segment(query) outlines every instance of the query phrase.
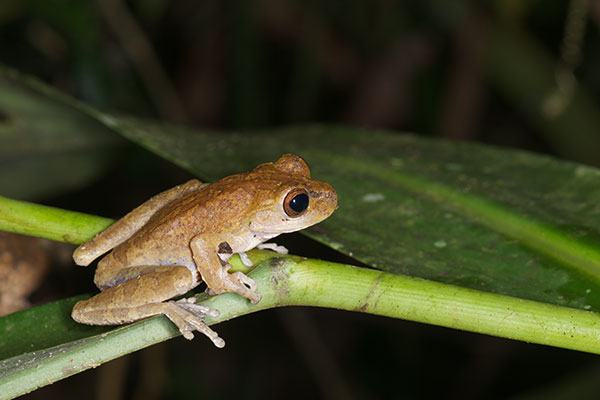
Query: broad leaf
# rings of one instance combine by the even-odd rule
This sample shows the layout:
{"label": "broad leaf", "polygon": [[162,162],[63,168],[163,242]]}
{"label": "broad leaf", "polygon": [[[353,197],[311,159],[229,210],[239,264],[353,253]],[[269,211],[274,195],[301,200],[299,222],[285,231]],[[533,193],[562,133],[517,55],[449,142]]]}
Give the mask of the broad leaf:
{"label": "broad leaf", "polygon": [[300,127],[248,134],[207,134],[172,128],[165,130],[135,121],[115,121],[114,127],[128,137],[199,175],[214,179],[251,168],[261,162],[274,159],[286,152],[296,153],[308,160],[314,177],[330,182],[338,192],[340,207],[333,216],[305,233],[367,264],[386,271],[430,279],[472,288],[588,310],[600,309],[600,242],[597,229],[600,224],[600,170],[522,151],[502,149],[476,144],[429,140],[414,136],[344,127]]}
{"label": "broad leaf", "polygon": [[[600,352],[597,336],[600,315],[579,310],[599,310],[600,247],[596,227],[600,225],[600,172],[595,169],[529,153],[474,144],[427,140],[410,135],[344,127],[307,126],[241,134],[210,133],[107,115],[84,106],[38,84],[26,85],[12,75],[2,74],[0,80],[8,90],[26,96],[32,93],[51,109],[55,107],[69,111],[55,115],[52,123],[74,122],[68,129],[113,130],[207,179],[212,180],[253,167],[288,152],[299,154],[309,162],[314,178],[330,182],[338,191],[340,207],[330,219],[304,232],[335,249],[387,273],[346,266],[325,265],[313,281],[304,281],[299,266],[290,261],[284,280],[264,278],[261,290],[274,290],[272,300],[252,309],[243,304],[230,308],[240,315],[263,307],[287,304],[304,304],[352,309],[587,351]],[[61,325],[55,337],[24,338],[17,349],[39,351],[7,360],[7,369],[0,379],[8,382],[38,370],[53,371],[53,375],[40,375],[31,388],[55,380],[176,334],[163,317],[98,335],[93,329],[65,334],[71,300],[63,300],[51,311],[59,313],[52,323]],[[53,230],[45,236],[78,242],[107,224],[107,220],[41,208],[30,215],[53,217]],[[30,310],[28,319],[17,315],[0,319],[0,327],[24,333],[33,319],[48,316],[50,306]],[[34,205],[20,205],[0,218],[3,229],[19,230]],[[85,341],[66,343],[51,351],[67,352],[82,363],[77,369],[64,369],[71,358],[49,357],[45,347],[84,337]],[[90,362],[82,355],[91,349],[103,349],[111,344],[119,344],[119,351],[100,354]],[[19,118],[19,109],[1,110],[9,121]],[[268,286],[289,279],[293,282],[282,290]],[[39,133],[40,125],[28,124],[27,128]],[[344,271],[331,279],[330,271]],[[263,268],[258,274],[277,273]],[[37,218],[36,229],[45,227]],[[63,229],[59,221],[62,214],[65,220]],[[69,235],[76,225],[77,236]],[[15,204],[4,198],[1,204]],[[229,310],[226,301],[220,311]],[[33,232],[28,225],[22,231]],[[5,356],[18,354],[4,351]]]}
{"label": "broad leaf", "polygon": [[104,172],[115,158],[114,151],[123,141],[92,118],[62,101],[48,101],[48,94],[55,98],[61,96],[32,80],[26,85],[17,78],[17,73],[10,70],[0,70],[0,166],[0,194],[21,199],[35,199],[44,196],[51,196],[63,191],[83,186],[91,179]]}

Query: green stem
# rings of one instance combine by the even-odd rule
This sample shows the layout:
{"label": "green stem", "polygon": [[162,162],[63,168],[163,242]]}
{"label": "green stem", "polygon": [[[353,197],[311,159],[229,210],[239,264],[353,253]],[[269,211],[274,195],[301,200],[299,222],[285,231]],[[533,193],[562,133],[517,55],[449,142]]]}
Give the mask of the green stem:
{"label": "green stem", "polygon": [[[600,354],[600,314],[492,293],[416,278],[346,265],[317,260],[295,258],[275,258],[270,260],[270,269],[263,268],[250,273],[259,283],[266,300],[258,304],[263,308],[291,305],[317,306],[362,312],[425,323],[523,341]],[[217,309],[230,310],[218,304]],[[220,318],[229,318],[227,313]]]}
{"label": "green stem", "polygon": [[[357,311],[420,322],[535,343],[600,354],[600,314],[475,290],[426,280],[345,265],[313,260],[285,263],[289,273],[289,294],[283,303],[287,305],[311,305]],[[272,274],[283,274],[272,266]]]}
{"label": "green stem", "polygon": [[91,239],[94,235],[108,227],[114,220],[82,213],[11,199],[0,196],[0,231],[12,232],[75,244],[79,244]]}
{"label": "green stem", "polygon": [[[600,354],[600,314],[573,309],[463,288],[435,282],[346,265],[291,256],[283,258],[272,258],[262,262],[250,275],[256,280],[263,299],[255,306],[239,296],[230,293],[207,299],[199,303],[221,311],[221,316],[213,319],[207,317],[207,324],[216,324],[236,317],[272,307],[295,305],[316,306],[363,312],[438,325],[536,343]],[[115,358],[178,335],[176,328],[164,317],[160,316],[119,328],[104,334],[11,358],[0,363],[0,399],[13,397],[98,365]],[[256,261],[269,253],[252,251],[249,255]]]}

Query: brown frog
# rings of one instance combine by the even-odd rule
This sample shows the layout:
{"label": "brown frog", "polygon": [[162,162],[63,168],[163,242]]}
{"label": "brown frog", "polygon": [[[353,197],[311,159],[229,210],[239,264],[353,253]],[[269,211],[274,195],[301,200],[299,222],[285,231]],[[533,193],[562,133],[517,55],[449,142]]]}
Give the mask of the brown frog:
{"label": "brown frog", "polygon": [[223,347],[226,343],[204,323],[204,315],[219,316],[219,312],[194,303],[194,298],[174,301],[168,299],[184,294],[204,281],[210,294],[234,292],[256,304],[261,299],[255,281],[241,272],[229,273],[231,266],[228,261],[233,254],[239,254],[246,265],[252,266],[245,252],[256,247],[288,252],[284,247],[264,242],[282,233],[297,231],[324,220],[337,208],[337,194],[330,184],[310,179],[310,171],[304,160],[296,155],[286,154],[273,163],[261,164],[252,171],[231,176],[211,184],[193,180],[164,192],[150,199],[89,241],[79,247],[72,255],[78,265],[88,265],[99,256],[112,249],[110,253],[100,260],[95,275],[95,282],[102,292],[91,298],[79,302],[73,307],[72,317],[78,322],[96,325],[111,325],[127,323],[163,313],[177,326],[185,338],[192,339],[194,329],[210,338],[217,347]]}

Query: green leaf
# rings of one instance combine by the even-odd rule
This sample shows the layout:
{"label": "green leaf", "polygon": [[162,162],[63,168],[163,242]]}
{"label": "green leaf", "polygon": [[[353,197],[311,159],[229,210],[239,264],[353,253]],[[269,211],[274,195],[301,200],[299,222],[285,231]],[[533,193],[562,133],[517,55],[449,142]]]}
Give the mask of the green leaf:
{"label": "green leaf", "polygon": [[522,151],[509,150],[474,144],[422,139],[414,136],[345,127],[299,127],[249,134],[203,134],[172,128],[167,132],[136,121],[115,121],[113,127],[135,141],[190,170],[213,179],[249,168],[266,160],[274,160],[284,152],[294,152],[308,160],[315,178],[330,182],[338,192],[340,208],[329,219],[305,232],[312,237],[371,266],[384,270],[534,300],[588,310],[600,310],[600,243],[597,228],[600,224],[600,170]]}
{"label": "green leaf", "polygon": [[[45,87],[34,80],[21,78],[15,71],[0,68],[0,166],[0,194],[21,199],[31,199],[54,195],[62,191],[79,187],[105,171],[111,165],[115,158],[114,150],[124,142],[118,136],[92,118],[61,100],[61,96]],[[52,96],[53,101],[48,101],[48,95]]]}
{"label": "green leaf", "polygon": [[[304,270],[296,259],[283,263],[290,269],[273,269],[274,263],[253,272],[264,295],[272,290],[272,299],[253,307],[233,295],[216,297],[211,304],[230,317],[267,307],[289,304],[313,305],[362,311],[600,354],[599,313],[600,303],[600,244],[597,228],[600,224],[600,172],[596,169],[529,153],[474,144],[428,140],[409,135],[344,127],[308,126],[247,133],[211,133],[106,115],[46,89],[39,92],[50,105],[56,103],[73,111],[58,116],[65,119],[81,113],[87,127],[95,119],[98,125],[115,131],[209,180],[243,171],[288,152],[299,154],[309,162],[314,178],[330,182],[338,191],[340,208],[328,220],[305,232],[311,237],[384,272],[310,260]],[[95,334],[90,331],[65,335],[71,299],[58,303],[60,317],[51,323],[63,325],[55,336],[64,335],[64,342],[41,338],[30,341],[30,349],[37,351],[6,360],[0,386],[22,381],[21,390],[28,390],[177,334],[164,318],[156,318],[74,342],[65,342]],[[79,242],[111,221],[56,210],[2,199],[15,207],[0,216],[0,229],[43,233],[46,219],[53,221],[52,231],[44,237],[66,240],[65,232],[77,231],[68,241]],[[29,318],[10,316],[0,320],[0,328],[9,326],[17,332],[30,332],[28,321],[49,311],[36,307]],[[108,342],[116,346],[112,352],[102,351]],[[77,360],[76,368],[65,367],[71,359]],[[27,348],[25,334],[18,351]],[[45,346],[64,343],[50,351]],[[41,371],[55,371],[45,376]]]}
{"label": "green leaf", "polygon": [[35,307],[0,318],[0,356],[0,360],[6,359],[30,352],[42,350],[83,338],[96,335],[107,331],[108,327],[89,326],[76,323],[70,316],[71,310],[76,301],[89,297],[80,295],[79,297],[58,301]]}

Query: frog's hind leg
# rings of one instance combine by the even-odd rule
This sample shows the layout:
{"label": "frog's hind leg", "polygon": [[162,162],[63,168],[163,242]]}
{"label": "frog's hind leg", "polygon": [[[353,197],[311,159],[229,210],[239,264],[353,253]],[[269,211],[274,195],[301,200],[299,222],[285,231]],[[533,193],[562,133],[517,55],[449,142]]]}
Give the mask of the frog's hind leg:
{"label": "frog's hind leg", "polygon": [[150,218],[160,209],[174,200],[199,189],[207,184],[194,179],[186,183],[175,187],[161,193],[151,198],[136,208],[120,219],[89,241],[78,247],[73,254],[73,258],[76,264],[86,266],[90,264],[96,258],[127,240],[143,226],[147,223]]}
{"label": "frog's hind leg", "polygon": [[89,299],[78,302],[73,308],[72,317],[77,322],[94,325],[115,325],[133,322],[155,315],[164,314],[175,324],[186,339],[192,339],[194,330],[202,333],[209,337],[217,347],[223,347],[225,343],[216,333],[208,327],[204,321],[205,314],[215,317],[219,315],[218,311],[199,305],[188,299],[176,301],[166,301],[176,296],[184,294],[196,285],[190,271],[185,266],[163,266],[154,268],[154,272],[148,272],[109,288]]}

